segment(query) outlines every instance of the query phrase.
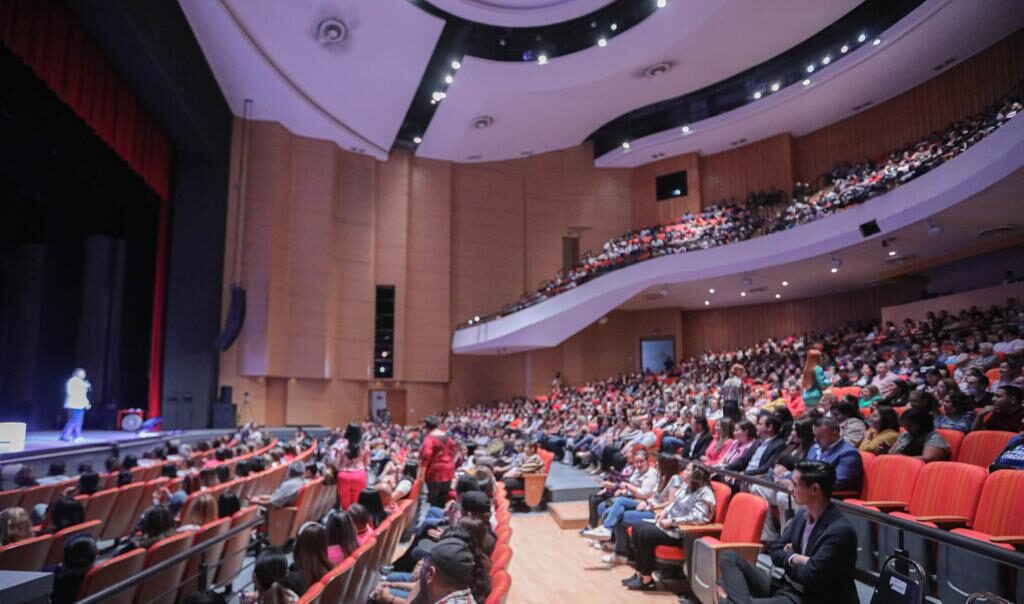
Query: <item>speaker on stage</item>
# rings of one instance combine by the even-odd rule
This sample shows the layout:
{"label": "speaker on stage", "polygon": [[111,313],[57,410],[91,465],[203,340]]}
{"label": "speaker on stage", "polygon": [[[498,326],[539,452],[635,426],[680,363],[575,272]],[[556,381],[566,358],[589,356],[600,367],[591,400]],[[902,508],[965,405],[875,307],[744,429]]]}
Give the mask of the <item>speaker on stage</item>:
{"label": "speaker on stage", "polygon": [[218,403],[225,403],[229,404],[233,402],[233,387],[229,385],[221,385],[220,387]]}

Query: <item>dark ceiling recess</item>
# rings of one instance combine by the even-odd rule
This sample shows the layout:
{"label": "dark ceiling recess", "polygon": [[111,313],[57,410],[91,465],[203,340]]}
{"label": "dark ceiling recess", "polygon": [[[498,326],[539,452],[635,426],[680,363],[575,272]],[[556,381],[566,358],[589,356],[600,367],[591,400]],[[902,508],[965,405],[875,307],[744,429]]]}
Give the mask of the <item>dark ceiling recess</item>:
{"label": "dark ceiling recess", "polygon": [[760,100],[790,85],[813,79],[822,70],[827,69],[861,46],[872,45],[877,38],[884,39],[885,31],[922,4],[925,0],[866,0],[827,28],[779,55],[731,77],[690,93],[633,110],[598,128],[587,140],[593,140],[595,157],[599,157],[629,141],[667,130],[678,129]]}
{"label": "dark ceiling recess", "polygon": [[589,14],[563,22],[544,26],[515,28],[497,26],[470,21],[443,11],[426,0],[408,0],[414,5],[435,16],[445,20],[446,24],[403,122],[396,141],[397,146],[415,148],[415,139],[423,136],[439,104],[433,97],[436,92],[444,93],[449,85],[445,77],[458,74],[452,63],[461,63],[466,56],[498,61],[523,62],[537,62],[542,55],[548,59],[573,53],[596,46],[600,38],[609,40],[636,25],[658,10],[657,0],[617,0]]}

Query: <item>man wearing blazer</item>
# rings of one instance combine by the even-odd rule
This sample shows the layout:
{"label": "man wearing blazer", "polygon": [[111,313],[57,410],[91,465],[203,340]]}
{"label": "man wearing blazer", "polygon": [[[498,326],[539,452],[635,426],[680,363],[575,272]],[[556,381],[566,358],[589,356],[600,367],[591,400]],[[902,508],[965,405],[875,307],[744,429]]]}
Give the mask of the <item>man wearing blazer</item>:
{"label": "man wearing blazer", "polygon": [[733,551],[724,552],[719,559],[719,588],[723,601],[739,604],[755,603],[760,604],[855,604],[859,602],[854,579],[857,543],[854,529],[830,501],[836,478],[835,469],[827,462],[805,460],[796,464],[793,476],[792,494],[795,502],[804,507],[788,525],[781,538],[768,549],[774,566],[786,569],[782,580],[774,580]]}
{"label": "man wearing blazer", "polygon": [[680,452],[682,456],[688,459],[698,459],[702,456],[712,440],[706,416],[698,415],[691,418],[691,436],[684,444]]}
{"label": "man wearing blazer", "polygon": [[759,417],[757,423],[757,430],[758,440],[750,446],[743,456],[726,466],[727,470],[738,472],[753,476],[765,474],[774,466],[775,460],[783,449],[785,445],[784,439],[779,435],[782,425],[779,419],[773,415],[766,414]]}

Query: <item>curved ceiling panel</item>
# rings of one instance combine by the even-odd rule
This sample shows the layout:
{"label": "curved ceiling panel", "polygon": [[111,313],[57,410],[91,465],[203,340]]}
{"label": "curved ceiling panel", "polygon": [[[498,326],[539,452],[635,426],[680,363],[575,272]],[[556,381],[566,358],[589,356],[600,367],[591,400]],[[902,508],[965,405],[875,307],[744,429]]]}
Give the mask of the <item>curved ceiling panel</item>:
{"label": "curved ceiling panel", "polygon": [[615,0],[427,0],[438,8],[466,20],[474,22],[507,27],[530,27],[546,25],[565,21],[592,13]]}

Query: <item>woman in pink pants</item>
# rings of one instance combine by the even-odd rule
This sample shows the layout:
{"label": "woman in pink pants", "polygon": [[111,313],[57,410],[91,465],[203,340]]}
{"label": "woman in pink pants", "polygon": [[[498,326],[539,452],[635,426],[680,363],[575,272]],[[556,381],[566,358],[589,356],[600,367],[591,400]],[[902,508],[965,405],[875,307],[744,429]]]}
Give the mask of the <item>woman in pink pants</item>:
{"label": "woman in pink pants", "polygon": [[335,443],[332,447],[332,455],[337,472],[337,489],[339,502],[341,509],[347,510],[349,506],[357,501],[359,494],[367,485],[367,470],[369,462],[369,450],[362,441],[362,431],[359,424],[352,423],[347,426],[343,438]]}

